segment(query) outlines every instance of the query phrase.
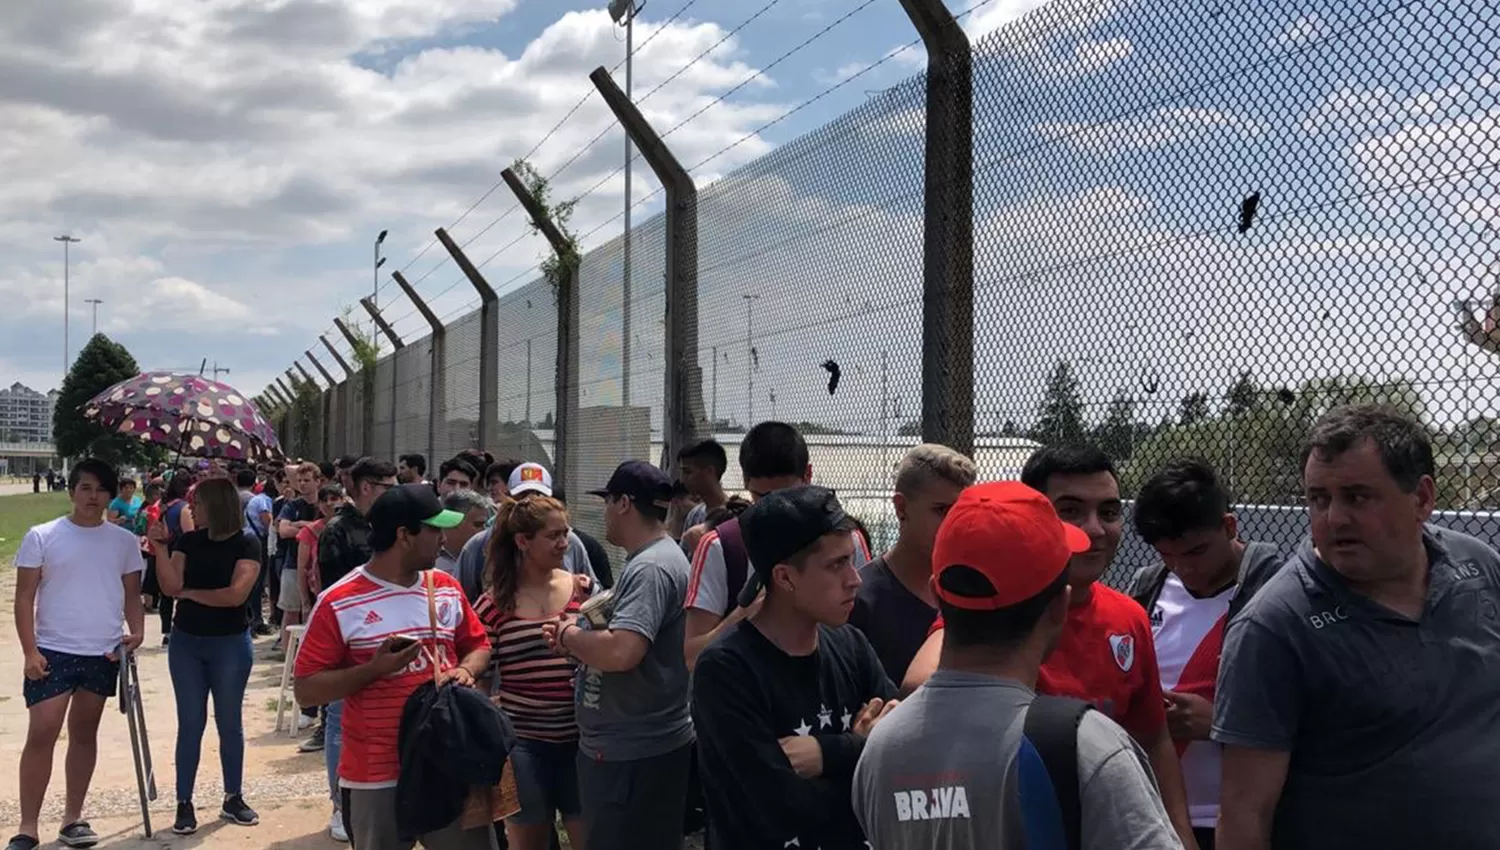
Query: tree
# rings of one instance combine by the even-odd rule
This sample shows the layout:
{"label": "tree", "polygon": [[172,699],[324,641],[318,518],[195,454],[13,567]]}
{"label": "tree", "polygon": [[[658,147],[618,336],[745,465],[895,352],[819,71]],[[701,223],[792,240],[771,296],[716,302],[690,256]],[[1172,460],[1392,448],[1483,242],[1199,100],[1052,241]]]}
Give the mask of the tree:
{"label": "tree", "polygon": [[1259,405],[1260,391],[1249,370],[1240,371],[1238,378],[1227,393],[1227,413],[1233,416],[1241,415],[1256,409]]}
{"label": "tree", "polygon": [[1016,437],[1020,435],[1020,430],[1017,424],[1014,420],[1008,419],[1002,424],[1001,436],[1006,437]]}
{"label": "tree", "polygon": [[1118,463],[1122,463],[1128,459],[1133,452],[1136,440],[1135,401],[1120,389],[1110,403],[1104,420],[1093,432],[1092,441],[1102,450]]}
{"label": "tree", "polygon": [[157,454],[139,440],[126,436],[87,420],[83,416],[84,407],[90,399],[112,386],[139,374],[139,367],[127,349],[102,334],[95,334],[79,353],[65,378],[56,402],[53,419],[53,437],[58,454],[63,457],[95,456],[115,465],[149,461]]}
{"label": "tree", "polygon": [[908,420],[900,425],[896,432],[898,436],[916,436],[920,437],[922,432],[922,426],[920,420]]}
{"label": "tree", "polygon": [[1200,392],[1195,392],[1183,397],[1180,404],[1179,413],[1179,425],[1190,425],[1208,418],[1209,412],[1206,394]]}
{"label": "tree", "polygon": [[1044,397],[1039,408],[1039,417],[1032,434],[1033,440],[1051,446],[1078,444],[1084,441],[1083,404],[1080,394],[1078,381],[1074,376],[1070,364],[1065,360],[1059,360],[1048,378]]}

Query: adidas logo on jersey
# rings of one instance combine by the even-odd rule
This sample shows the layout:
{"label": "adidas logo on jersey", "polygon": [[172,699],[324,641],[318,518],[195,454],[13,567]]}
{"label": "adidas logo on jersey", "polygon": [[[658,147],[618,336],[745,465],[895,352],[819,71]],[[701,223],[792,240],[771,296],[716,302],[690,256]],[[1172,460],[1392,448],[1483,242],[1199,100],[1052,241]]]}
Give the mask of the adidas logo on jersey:
{"label": "adidas logo on jersey", "polygon": [[894,792],[898,820],[903,822],[919,820],[970,818],[970,810],[964,785],[933,788],[930,792],[923,790],[901,791]]}
{"label": "adidas logo on jersey", "polygon": [[381,618],[377,611],[372,609],[368,612],[363,621],[364,625],[372,625],[381,622],[383,618]]}

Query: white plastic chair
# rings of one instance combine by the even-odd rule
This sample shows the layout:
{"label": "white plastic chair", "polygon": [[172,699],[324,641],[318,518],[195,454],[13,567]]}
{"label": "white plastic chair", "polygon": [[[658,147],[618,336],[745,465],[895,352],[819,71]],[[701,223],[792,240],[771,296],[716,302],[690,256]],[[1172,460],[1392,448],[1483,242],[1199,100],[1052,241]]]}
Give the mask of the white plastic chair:
{"label": "white plastic chair", "polygon": [[[304,624],[284,627],[287,634],[287,648],[283,666],[278,697],[275,732],[280,732],[283,725],[283,719],[287,714],[286,709],[292,686],[295,658],[303,635],[306,628]],[[298,723],[298,712],[295,708],[287,719],[287,733],[289,737],[297,737],[299,732]]]}

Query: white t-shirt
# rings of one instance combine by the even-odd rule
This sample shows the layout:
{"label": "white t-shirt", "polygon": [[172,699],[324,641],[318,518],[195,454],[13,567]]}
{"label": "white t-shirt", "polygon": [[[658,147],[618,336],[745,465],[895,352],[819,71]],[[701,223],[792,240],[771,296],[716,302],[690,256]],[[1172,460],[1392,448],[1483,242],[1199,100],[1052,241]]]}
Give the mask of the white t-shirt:
{"label": "white t-shirt", "polygon": [[[689,585],[684,607],[703,610],[722,617],[729,609],[730,595],[728,571],[721,540],[716,529],[708,532],[700,539],[692,561]],[[861,533],[855,532],[853,536],[854,542],[853,567],[860,569],[872,559],[868,546]],[[750,579],[754,571],[747,562],[745,585]],[[743,589],[743,585],[732,590],[735,600]]]}
{"label": "white t-shirt", "polygon": [[120,643],[124,628],[124,593],[122,577],[145,568],[136,534],[108,522],[94,527],[77,526],[66,516],[31,528],[24,537],[14,559],[17,569],[42,569],[36,604],[36,638],[38,647],[74,655],[95,656],[113,652]]}
{"label": "white t-shirt", "polygon": [[[1175,574],[1168,573],[1152,614],[1151,619],[1162,688],[1212,698],[1222,646],[1224,622],[1238,586],[1232,585],[1213,597],[1200,599],[1191,595]],[[1211,741],[1191,741],[1182,752],[1181,763],[1192,823],[1196,827],[1214,827],[1219,815],[1221,745]]]}

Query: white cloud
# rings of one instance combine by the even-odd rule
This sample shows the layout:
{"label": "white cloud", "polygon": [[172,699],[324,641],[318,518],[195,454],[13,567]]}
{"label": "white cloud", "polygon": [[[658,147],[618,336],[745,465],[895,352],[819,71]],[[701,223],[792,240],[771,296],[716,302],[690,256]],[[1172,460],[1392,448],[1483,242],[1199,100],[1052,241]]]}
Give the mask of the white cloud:
{"label": "white cloud", "polygon": [[1252,136],[1267,132],[1267,127],[1263,123],[1237,116],[1223,110],[1177,106],[1156,108],[1147,113],[1111,121],[1080,123],[1049,123],[1038,126],[1037,131],[1047,138],[1065,141],[1076,149],[1093,154],[1107,154],[1113,151],[1136,150],[1157,150],[1209,134],[1224,133],[1243,136]]}
{"label": "white cloud", "polygon": [[1288,23],[1281,33],[1279,40],[1283,46],[1297,46],[1309,43],[1321,37],[1327,33],[1329,28],[1324,19],[1315,12],[1299,16]]}

